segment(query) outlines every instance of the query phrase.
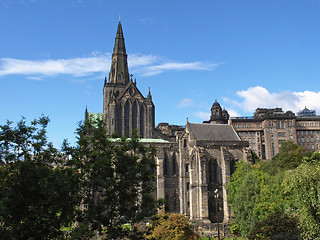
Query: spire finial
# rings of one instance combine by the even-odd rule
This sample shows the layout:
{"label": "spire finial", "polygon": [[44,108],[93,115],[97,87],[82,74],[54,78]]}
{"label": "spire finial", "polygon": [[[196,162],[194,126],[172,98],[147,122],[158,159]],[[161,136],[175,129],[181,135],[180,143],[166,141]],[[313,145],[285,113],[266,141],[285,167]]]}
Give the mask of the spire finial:
{"label": "spire finial", "polygon": [[152,100],[151,91],[150,90],[150,86],[149,89],[147,98],[148,100]]}
{"label": "spire finial", "polygon": [[119,11],[119,24],[121,21],[121,16]]}
{"label": "spire finial", "polygon": [[190,123],[189,122],[187,117],[186,120],[186,124]]}

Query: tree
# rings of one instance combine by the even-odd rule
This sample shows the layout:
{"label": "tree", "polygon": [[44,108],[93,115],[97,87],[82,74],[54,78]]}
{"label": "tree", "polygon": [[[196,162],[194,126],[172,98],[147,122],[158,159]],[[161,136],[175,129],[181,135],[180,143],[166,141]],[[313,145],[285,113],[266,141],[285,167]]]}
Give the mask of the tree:
{"label": "tree", "polygon": [[183,215],[175,213],[164,213],[162,212],[154,216],[153,216],[149,226],[148,227],[146,235],[145,234],[146,239],[155,240],[153,239],[162,240],[168,239],[177,240],[187,240],[198,239],[199,235],[195,232],[187,219]]}
{"label": "tree", "polygon": [[[78,137],[78,143],[76,148],[70,150],[73,156],[70,162],[78,169],[81,175],[81,186],[83,202],[83,212],[77,219],[79,228],[84,225],[88,232],[81,230],[86,235],[94,233],[99,235],[103,235],[109,239],[114,239],[133,238],[135,232],[133,229],[136,223],[147,217],[155,213],[155,201],[152,197],[155,177],[154,170],[156,166],[154,160],[155,149],[151,147],[146,147],[139,143],[139,139],[136,134],[130,139],[122,138],[117,140],[109,138],[106,133],[104,120],[90,121],[80,125],[77,131]],[[128,223],[131,227],[131,230],[123,226]]]}
{"label": "tree", "polygon": [[249,235],[253,227],[258,220],[258,218],[254,212],[256,201],[260,191],[260,186],[258,176],[253,170],[252,172],[248,173],[244,179],[242,184],[239,187],[238,192],[234,200],[233,208],[235,216],[235,221],[238,226],[239,224],[240,232],[241,230],[241,235],[245,236]]}
{"label": "tree", "polygon": [[267,218],[262,221],[257,223],[254,227],[251,233],[248,238],[257,240],[261,239],[262,240],[284,240],[282,239],[291,240],[297,240],[301,239],[300,236],[300,230],[298,227],[298,221],[296,218],[280,212],[276,212],[268,215]]}
{"label": "tree", "polygon": [[249,162],[239,161],[236,163],[235,169],[236,168],[235,172],[231,175],[230,180],[227,186],[228,194],[228,201],[232,206],[235,202],[234,198],[235,198],[238,191],[239,187],[242,183],[245,177],[248,173],[252,171],[252,168]]}
{"label": "tree", "polygon": [[294,205],[295,203],[296,210],[295,214],[297,215],[300,221],[300,225],[304,232],[304,239],[320,239],[320,171],[320,153],[316,152],[309,158],[304,158],[303,162],[300,166],[293,170],[287,172],[283,184],[285,194],[292,194],[295,198]]}
{"label": "tree", "polygon": [[269,168],[264,162],[260,162],[252,166],[248,163],[244,162],[238,162],[236,170],[230,179],[230,181],[227,186],[228,192],[228,199],[234,212],[234,224],[233,228],[238,230],[244,236],[248,236],[258,221],[263,221],[267,216],[277,211],[282,212],[287,209],[291,202],[290,196],[287,197],[283,196],[281,186],[284,176],[283,172],[281,172],[276,175],[271,175],[264,171]]}
{"label": "tree", "polygon": [[291,141],[287,141],[283,143],[282,142],[279,154],[276,155],[272,160],[270,166],[273,166],[274,170],[281,171],[291,169],[293,169],[299,166],[302,162],[303,157],[307,154],[305,149],[301,146]]}
{"label": "tree", "polygon": [[75,206],[79,204],[80,199],[78,194],[78,175],[76,170],[65,165],[65,156],[56,149],[47,141],[46,132],[46,128],[49,121],[48,117],[42,117],[33,121],[28,126],[24,118],[14,128],[9,120],[5,125],[0,125],[0,158],[1,162],[0,171],[0,236],[4,239],[54,239],[63,235],[62,227],[69,226],[73,222],[75,215]]}

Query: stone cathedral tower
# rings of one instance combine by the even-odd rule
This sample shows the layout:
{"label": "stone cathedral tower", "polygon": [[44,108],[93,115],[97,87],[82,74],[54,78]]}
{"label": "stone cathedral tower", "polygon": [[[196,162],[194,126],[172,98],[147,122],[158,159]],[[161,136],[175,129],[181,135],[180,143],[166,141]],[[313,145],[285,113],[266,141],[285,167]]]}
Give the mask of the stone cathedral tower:
{"label": "stone cathedral tower", "polygon": [[105,78],[105,81],[103,91],[103,113],[106,123],[107,134],[118,133],[119,136],[131,136],[133,130],[137,129],[142,138],[152,138],[153,132],[155,125],[155,109],[150,92],[150,89],[147,97],[145,98],[138,89],[136,85],[136,79],[133,83],[132,76],[129,74],[125,44],[121,23],[119,20],[112,57],[111,69],[109,75],[109,79]]}

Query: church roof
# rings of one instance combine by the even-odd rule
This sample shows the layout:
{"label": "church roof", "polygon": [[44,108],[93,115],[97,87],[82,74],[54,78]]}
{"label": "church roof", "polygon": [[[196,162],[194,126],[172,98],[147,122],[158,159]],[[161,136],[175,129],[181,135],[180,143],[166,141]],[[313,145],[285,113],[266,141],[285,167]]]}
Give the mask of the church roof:
{"label": "church roof", "polygon": [[[169,143],[169,141],[162,139],[145,138],[144,138],[140,138],[139,141],[139,143]],[[112,142],[121,142],[121,138],[110,138],[109,141]],[[130,141],[131,141],[131,138],[128,138],[125,140]]]}
{"label": "church roof", "polygon": [[231,125],[223,124],[198,124],[188,123],[186,127],[188,128],[190,135],[193,139],[199,140],[220,141],[241,141],[241,140]]}

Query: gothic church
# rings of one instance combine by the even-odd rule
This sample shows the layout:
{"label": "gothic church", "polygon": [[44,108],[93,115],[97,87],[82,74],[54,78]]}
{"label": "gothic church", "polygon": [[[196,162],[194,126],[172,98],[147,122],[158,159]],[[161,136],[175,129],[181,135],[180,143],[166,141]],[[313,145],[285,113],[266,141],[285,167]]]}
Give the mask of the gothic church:
{"label": "gothic church", "polygon": [[[250,160],[251,153],[248,147],[248,142],[241,140],[232,125],[227,124],[229,116],[227,112],[221,108],[217,102],[214,103],[211,110],[212,114],[209,122],[197,124],[187,122],[185,127],[160,123],[155,128],[155,107],[149,90],[147,97],[143,96],[137,87],[136,82],[129,73],[124,38],[121,24],[119,21],[112,57],[111,69],[109,75],[109,79],[105,78],[103,93],[103,117],[106,122],[106,127],[108,135],[116,133],[120,136],[130,136],[135,128],[142,137],[141,141],[145,144],[152,144],[157,147],[156,192],[156,198],[166,200],[165,211],[182,213],[195,223],[209,226],[218,220],[225,223],[229,222],[231,212],[226,199],[227,195],[226,186],[230,176],[234,170],[234,164],[239,159]],[[214,197],[218,198],[219,206],[218,211],[214,206]],[[86,111],[86,119],[97,116]]]}
{"label": "gothic church", "polygon": [[103,111],[104,119],[106,119],[106,128],[109,135],[116,133],[120,136],[124,135],[129,136],[134,129],[138,129],[138,133],[144,138],[151,138],[153,129],[155,125],[155,109],[150,92],[150,89],[147,98],[143,96],[136,86],[136,79],[133,83],[132,75],[129,76],[126,51],[123,34],[121,23],[119,21],[112,57],[111,69],[109,75],[109,81],[105,78],[104,88],[103,89]]}

